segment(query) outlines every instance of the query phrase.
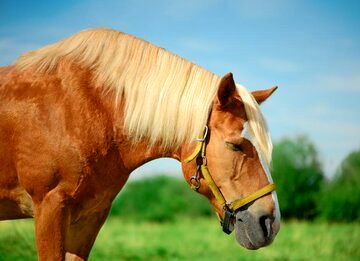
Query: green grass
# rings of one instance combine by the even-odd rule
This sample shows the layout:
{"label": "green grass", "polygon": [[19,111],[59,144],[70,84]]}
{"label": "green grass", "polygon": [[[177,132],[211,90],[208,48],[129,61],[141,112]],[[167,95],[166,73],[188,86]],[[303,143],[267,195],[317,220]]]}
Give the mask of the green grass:
{"label": "green grass", "polygon": [[[336,224],[321,222],[314,223],[293,221],[282,223],[282,227],[274,243],[269,247],[255,251],[246,250],[238,246],[233,236],[228,236],[222,233],[216,219],[201,218],[191,219],[187,218],[180,221],[163,223],[141,222],[132,221],[115,218],[110,218],[105,224],[98,237],[89,259],[94,260],[219,260],[346,260],[360,260],[360,223]],[[18,221],[0,221],[0,260],[36,260],[33,232],[33,220],[22,220]]]}

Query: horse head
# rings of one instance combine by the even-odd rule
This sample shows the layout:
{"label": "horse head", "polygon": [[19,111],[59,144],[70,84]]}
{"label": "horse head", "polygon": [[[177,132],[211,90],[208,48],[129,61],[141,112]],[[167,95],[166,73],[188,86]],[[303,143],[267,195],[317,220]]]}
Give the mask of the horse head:
{"label": "horse head", "polygon": [[[208,121],[204,137],[198,140],[198,146],[194,149],[193,145],[184,151],[182,165],[184,175],[186,179],[194,189],[208,198],[216,211],[224,230],[228,234],[235,230],[238,243],[248,249],[256,249],[270,244],[276,235],[280,227],[280,215],[275,188],[270,174],[269,167],[272,145],[258,105],[264,101],[275,91],[276,87],[267,90],[257,91],[247,95],[241,95],[240,86],[236,86],[231,73],[226,75],[221,79]],[[194,151],[190,157],[188,153]]]}

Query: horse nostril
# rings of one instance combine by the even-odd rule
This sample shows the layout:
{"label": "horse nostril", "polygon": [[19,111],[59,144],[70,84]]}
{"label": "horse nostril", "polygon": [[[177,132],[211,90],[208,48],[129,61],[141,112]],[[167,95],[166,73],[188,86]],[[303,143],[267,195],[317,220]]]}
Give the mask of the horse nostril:
{"label": "horse nostril", "polygon": [[271,226],[273,222],[273,218],[269,217],[271,216],[264,215],[259,218],[259,222],[264,234],[265,239],[266,238],[270,237],[271,233]]}

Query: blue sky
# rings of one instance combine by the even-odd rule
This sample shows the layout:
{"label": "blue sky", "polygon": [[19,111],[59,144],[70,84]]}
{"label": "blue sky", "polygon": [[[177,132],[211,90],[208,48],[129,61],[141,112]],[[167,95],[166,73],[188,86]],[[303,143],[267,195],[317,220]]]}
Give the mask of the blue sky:
{"label": "blue sky", "polygon": [[[74,1],[13,1],[0,0],[0,66],[11,64],[22,53],[59,40],[85,28],[96,27],[109,27],[132,34],[152,42],[186,58],[220,75],[232,71],[237,82],[252,90],[279,85],[279,90],[262,106],[275,142],[285,136],[291,137],[305,133],[316,145],[327,176],[331,176],[342,159],[351,151],[360,148],[360,42],[360,1],[326,1],[234,0],[144,1],[96,1],[92,0]],[[180,173],[179,164],[171,160],[157,160],[140,169],[136,175],[152,172],[161,172]]]}

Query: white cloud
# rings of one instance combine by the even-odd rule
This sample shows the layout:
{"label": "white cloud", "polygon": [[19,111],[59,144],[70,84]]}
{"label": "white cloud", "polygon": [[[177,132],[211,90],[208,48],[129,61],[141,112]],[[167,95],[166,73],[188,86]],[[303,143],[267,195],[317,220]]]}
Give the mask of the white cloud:
{"label": "white cloud", "polygon": [[201,52],[213,52],[221,50],[220,45],[217,43],[209,40],[197,38],[187,37],[188,38],[184,38],[180,39],[178,43],[179,43],[182,48],[189,49],[192,51]]}
{"label": "white cloud", "polygon": [[173,17],[171,18],[182,19],[186,19],[191,18],[196,14],[212,7],[218,3],[222,1],[218,0],[192,0],[190,1],[162,1],[160,2],[164,2],[159,5],[164,7],[164,11],[166,15]]}
{"label": "white cloud", "polygon": [[235,0],[231,1],[231,5],[238,9],[238,11],[242,18],[256,19],[265,18],[269,18],[276,17],[282,14],[285,14],[289,8],[294,8],[295,5],[294,2],[283,0]]}
{"label": "white cloud", "polygon": [[285,73],[289,73],[298,72],[300,69],[299,65],[294,62],[287,60],[271,58],[264,58],[260,60],[259,63],[262,67],[268,70],[275,72]]}
{"label": "white cloud", "polygon": [[[269,116],[270,129],[276,130],[276,140],[291,133],[292,135],[307,134],[318,149],[320,158],[324,168],[325,173],[328,177],[332,176],[342,160],[352,151],[360,148],[360,121],[356,118],[357,112],[353,108],[332,106],[321,101],[312,105],[307,105],[300,108],[294,107],[291,102],[288,104],[282,102],[282,108]],[[300,101],[304,97],[299,97]]]}
{"label": "white cloud", "polygon": [[327,90],[339,91],[352,92],[360,92],[360,75],[358,74],[351,74],[347,75],[343,74],[344,75],[329,75],[322,77],[318,80],[319,84],[323,88]]}

